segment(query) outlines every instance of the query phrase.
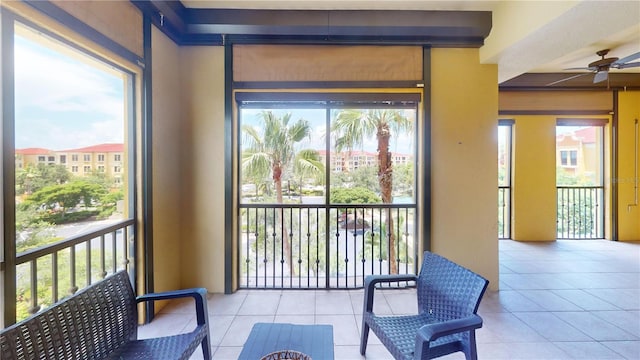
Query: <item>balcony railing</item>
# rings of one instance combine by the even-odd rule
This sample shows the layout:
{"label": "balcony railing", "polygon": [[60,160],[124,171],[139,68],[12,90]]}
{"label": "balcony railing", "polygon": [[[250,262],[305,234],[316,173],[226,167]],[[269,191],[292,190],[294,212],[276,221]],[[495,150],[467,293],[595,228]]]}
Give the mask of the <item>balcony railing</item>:
{"label": "balcony railing", "polygon": [[365,276],[372,274],[405,273],[417,273],[416,205],[408,204],[341,205],[286,204],[282,205],[267,204],[242,204],[240,208],[240,221],[241,227],[239,237],[240,267],[240,288],[359,288],[363,286]]}
{"label": "balcony railing", "polygon": [[604,238],[604,188],[600,186],[572,187],[565,186],[557,186],[557,239],[600,239]]}
{"label": "balcony railing", "polygon": [[[34,314],[44,306],[52,304],[65,297],[74,293],[79,289],[89,285],[120,269],[126,268],[134,257],[135,243],[134,219],[128,219],[97,230],[71,237],[61,241],[17,254],[16,259],[16,267],[17,295],[16,304],[18,308],[28,306],[28,314]],[[19,321],[25,315],[17,317]]]}
{"label": "balcony railing", "polygon": [[511,235],[511,194],[509,186],[499,186],[498,197],[498,239],[509,239]]}

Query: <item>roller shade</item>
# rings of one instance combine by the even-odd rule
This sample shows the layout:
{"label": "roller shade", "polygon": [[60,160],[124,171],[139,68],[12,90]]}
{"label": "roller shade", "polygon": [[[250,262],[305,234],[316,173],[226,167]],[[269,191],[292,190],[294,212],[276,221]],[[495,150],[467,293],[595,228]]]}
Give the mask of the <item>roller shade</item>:
{"label": "roller shade", "polygon": [[334,81],[338,82],[353,81],[419,81],[423,79],[422,68],[422,59],[423,49],[419,46],[360,46],[326,45],[233,45],[233,80],[237,82],[257,82]]}
{"label": "roller shade", "polygon": [[513,114],[529,112],[533,113],[540,112],[547,112],[551,113],[560,111],[580,113],[589,112],[607,113],[613,110],[613,99],[610,92],[604,91],[501,91],[499,94],[499,110],[501,114]]}
{"label": "roller shade", "polygon": [[555,121],[557,126],[606,126],[609,120],[605,118],[559,118]]}
{"label": "roller shade", "polygon": [[143,14],[130,1],[79,1],[51,0],[57,6],[70,14],[126,48],[139,56],[143,56],[143,36],[142,32],[143,24]]}

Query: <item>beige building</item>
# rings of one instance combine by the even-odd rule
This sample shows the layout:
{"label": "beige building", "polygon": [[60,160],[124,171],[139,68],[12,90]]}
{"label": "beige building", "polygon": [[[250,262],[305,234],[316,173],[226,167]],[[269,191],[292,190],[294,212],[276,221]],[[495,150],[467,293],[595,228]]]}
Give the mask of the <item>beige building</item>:
{"label": "beige building", "polygon": [[556,159],[558,166],[571,175],[583,178],[594,184],[599,184],[602,174],[600,158],[602,151],[602,133],[598,127],[588,127],[569,133],[561,134],[556,137]]}
{"label": "beige building", "polygon": [[96,172],[105,173],[108,177],[112,177],[115,183],[120,184],[124,175],[124,144],[118,143],[106,143],[80,148],[56,151],[42,148],[32,148],[16,149],[15,153],[16,169],[21,169],[40,164],[53,165],[62,165],[66,167],[69,172],[76,176],[86,176]]}
{"label": "beige building", "polygon": [[[352,171],[362,167],[378,166],[378,162],[377,158],[378,154],[374,152],[362,151],[347,151],[338,153],[330,152],[330,168],[334,171]],[[407,164],[411,163],[413,160],[413,155],[392,152],[391,157],[394,165]],[[324,163],[326,163],[327,152],[323,150],[319,150],[320,160]]]}
{"label": "beige building", "polygon": [[25,148],[21,149],[15,149],[15,165],[16,169],[21,169],[39,164],[58,164],[57,157],[54,151],[48,149],[42,148]]}

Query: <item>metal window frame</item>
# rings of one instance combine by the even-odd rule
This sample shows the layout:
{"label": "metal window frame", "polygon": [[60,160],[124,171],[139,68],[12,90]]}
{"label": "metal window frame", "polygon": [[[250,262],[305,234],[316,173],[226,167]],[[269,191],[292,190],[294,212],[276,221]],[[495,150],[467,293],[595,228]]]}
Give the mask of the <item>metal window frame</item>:
{"label": "metal window frame", "polygon": [[[508,147],[507,151],[509,152],[509,162],[507,165],[508,171],[508,175],[507,177],[508,181],[507,185],[498,184],[498,188],[505,188],[509,189],[509,197],[508,218],[506,221],[508,225],[507,229],[503,233],[507,233],[507,237],[501,238],[499,233],[499,239],[511,239],[512,235],[511,231],[512,229],[511,219],[513,210],[513,165],[513,127],[515,123],[515,119],[498,119],[498,127],[503,126],[509,128]],[[505,220],[503,217],[503,223]]]}
{"label": "metal window frame", "polygon": [[[416,146],[414,153],[416,166],[421,155],[423,162],[429,161],[426,157],[428,146],[424,137],[418,131],[421,127],[424,132],[426,128],[430,129],[430,125],[426,123],[427,115],[423,113],[424,117],[422,124],[419,117],[421,109],[419,105],[425,95],[419,91],[413,92],[360,92],[356,91],[342,92],[283,92],[273,92],[267,89],[262,92],[247,92],[237,91],[232,98],[238,106],[237,121],[241,121],[241,109],[245,108],[276,107],[284,107],[326,109],[326,115],[327,131],[330,121],[330,109],[359,107],[366,108],[411,108],[416,110],[416,130],[414,136],[417,144],[423,139],[422,148],[425,153],[419,154],[420,146]],[[431,207],[421,202],[430,197],[424,197],[419,189],[423,188],[425,192],[429,192],[430,187],[419,186],[418,167],[414,166],[415,185],[416,217],[420,218],[420,208]],[[225,281],[230,288],[235,288],[238,284],[229,284],[233,278],[240,279],[233,274],[239,272],[241,267],[238,251],[238,257],[235,261],[236,266],[228,263],[227,275]],[[241,133],[237,132],[232,152],[236,158],[240,158],[239,147]],[[418,234],[424,243],[418,245],[426,249],[430,248],[430,242],[426,230]],[[226,180],[234,187],[238,186],[233,179],[241,179],[239,166],[232,175],[236,175]],[[326,168],[326,185],[330,187],[330,166]],[[235,201],[240,204],[240,192],[235,190]],[[415,256],[417,265],[421,253],[417,250]],[[327,192],[325,202],[328,210],[330,205]],[[330,288],[328,284],[330,277],[326,278],[326,288]],[[430,169],[423,177],[430,176]],[[230,232],[235,232],[238,230],[231,227]],[[329,138],[327,138],[327,150],[329,147]],[[231,124],[234,124],[235,119],[231,119]],[[422,229],[430,229],[430,225]],[[235,245],[229,244],[228,249]],[[428,221],[426,218],[419,221]],[[236,216],[234,211],[231,216]],[[423,182],[427,181],[422,177]]]}
{"label": "metal window frame", "polygon": [[[598,187],[605,188],[605,181],[604,176],[606,165],[604,128],[610,121],[605,118],[558,118],[556,121],[556,127],[569,126],[587,126],[599,128],[601,143],[598,150],[600,173],[599,183]],[[607,194],[603,192],[601,216],[599,220],[602,225],[601,234],[602,232],[602,238],[606,238],[607,226],[611,226],[612,232],[612,240],[617,241],[617,211],[614,205],[617,201],[617,184],[612,184],[611,195],[611,201],[612,213],[610,223],[607,225],[606,217],[607,208],[606,204]],[[613,173],[617,173],[617,156],[613,155],[617,150],[617,112],[615,112],[613,117],[612,126],[612,162],[611,166]],[[560,165],[566,168],[577,168],[577,149],[558,150],[568,152],[567,165]],[[571,152],[576,152],[576,165],[571,165]],[[617,91],[614,91],[614,107],[617,108]]]}
{"label": "metal window frame", "polygon": [[[20,24],[36,31],[95,60],[114,68],[123,73],[125,84],[130,90],[124,100],[128,109],[125,120],[127,129],[130,135],[127,150],[131,154],[128,169],[130,189],[128,202],[130,213],[134,219],[138,219],[136,203],[138,199],[136,181],[136,170],[137,156],[135,151],[137,139],[136,132],[136,74],[122,66],[107,59],[98,54],[23,17],[3,8],[0,13],[2,30],[0,36],[2,51],[2,117],[2,126],[3,220],[3,256],[0,266],[2,272],[4,288],[2,293],[4,305],[2,319],[5,327],[16,322],[16,243],[8,239],[15,239],[15,169],[15,75],[14,50],[15,28],[16,24]],[[98,46],[104,47],[117,55],[123,55],[123,49],[104,39],[98,37],[93,39]],[[69,26],[71,32],[79,32],[84,29],[79,21],[62,20],[52,17],[52,19],[60,21]],[[130,268],[130,278],[135,286],[135,262]],[[130,58],[129,53],[125,53],[123,58]]]}

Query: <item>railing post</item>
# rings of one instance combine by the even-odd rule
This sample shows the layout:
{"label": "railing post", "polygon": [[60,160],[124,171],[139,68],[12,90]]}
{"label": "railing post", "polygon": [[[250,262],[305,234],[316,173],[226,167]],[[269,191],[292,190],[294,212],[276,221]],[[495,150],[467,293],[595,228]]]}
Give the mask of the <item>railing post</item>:
{"label": "railing post", "polygon": [[38,312],[40,308],[38,304],[37,275],[37,259],[30,260],[30,275],[31,297],[31,306],[29,309],[29,314],[34,314]]}

